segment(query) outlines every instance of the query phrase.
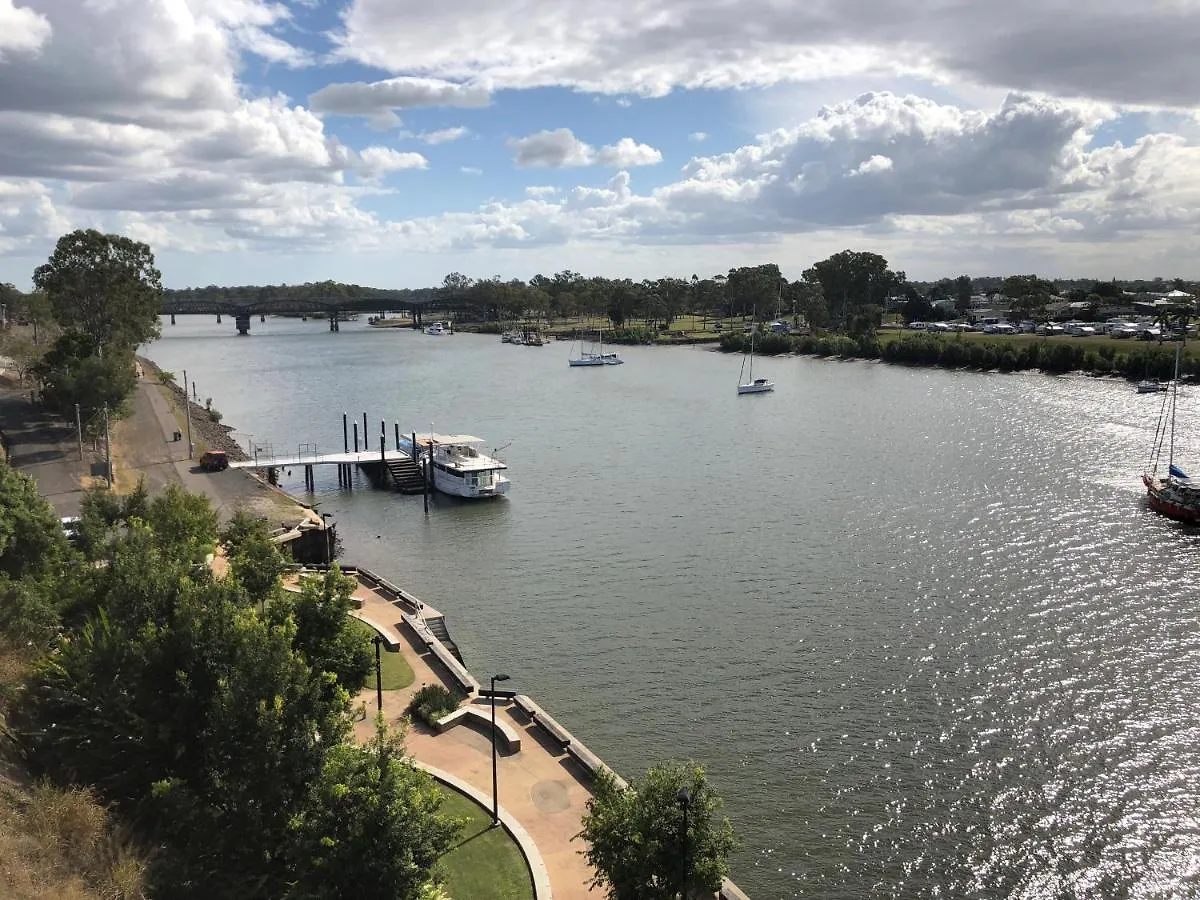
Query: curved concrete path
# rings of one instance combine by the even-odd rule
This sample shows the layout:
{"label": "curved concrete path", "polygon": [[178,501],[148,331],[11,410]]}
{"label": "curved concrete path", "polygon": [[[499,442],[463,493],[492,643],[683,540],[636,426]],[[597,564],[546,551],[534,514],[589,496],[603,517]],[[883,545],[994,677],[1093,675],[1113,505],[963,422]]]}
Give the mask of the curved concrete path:
{"label": "curved concrete path", "polygon": [[[573,838],[579,833],[590,791],[590,777],[545,736],[514,704],[497,703],[497,716],[521,736],[522,749],[510,754],[500,751],[498,773],[500,805],[537,846],[555,900],[594,900],[603,896],[602,891],[588,887],[594,872],[580,853],[584,842]],[[409,754],[417,761],[449,775],[478,792],[487,806],[491,797],[491,747],[489,736],[471,727],[458,727],[438,735],[418,722],[410,727],[405,742]],[[390,637],[395,636],[415,676],[412,687],[383,693],[383,712],[389,724],[399,722],[412,695],[424,684],[446,684],[439,662],[402,626],[399,611],[373,591],[360,586],[354,595],[364,603],[356,615]],[[355,725],[360,739],[371,737],[376,701],[373,684],[355,698],[366,705],[367,718]]]}

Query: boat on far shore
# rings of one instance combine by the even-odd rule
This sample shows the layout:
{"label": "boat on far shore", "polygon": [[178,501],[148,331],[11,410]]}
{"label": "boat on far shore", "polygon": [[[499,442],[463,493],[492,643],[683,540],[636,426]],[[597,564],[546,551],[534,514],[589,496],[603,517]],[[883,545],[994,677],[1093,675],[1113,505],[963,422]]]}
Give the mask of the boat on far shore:
{"label": "boat on far shore", "polygon": [[1137,386],[1137,391],[1139,394],[1164,392],[1170,389],[1170,382],[1161,382],[1155,379],[1147,379],[1139,382]]}

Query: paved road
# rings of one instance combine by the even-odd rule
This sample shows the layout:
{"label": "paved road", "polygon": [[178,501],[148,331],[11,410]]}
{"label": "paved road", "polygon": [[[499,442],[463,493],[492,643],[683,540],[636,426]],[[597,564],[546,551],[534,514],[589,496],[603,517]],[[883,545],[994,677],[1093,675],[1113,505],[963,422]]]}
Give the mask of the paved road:
{"label": "paved road", "polygon": [[31,402],[28,388],[17,388],[6,382],[0,389],[0,427],[9,448],[11,465],[34,477],[40,491],[50,502],[60,516],[78,516],[84,489],[84,480],[93,474],[103,476],[103,453],[92,453],[89,444],[81,461],[74,423],[46,412]]}
{"label": "paved road", "polygon": [[[181,430],[163,388],[149,379],[140,379],[130,405],[131,415],[112,425],[117,490],[130,491],[142,477],[152,494],[173,483],[207,496],[223,521],[228,519],[237,508],[245,508],[274,522],[293,524],[306,517],[299,505],[244,472],[231,470],[220,473],[205,473],[189,458],[186,440],[172,441],[174,431]],[[62,516],[78,515],[86,483],[100,483],[104,472],[103,441],[97,453],[85,444],[85,460],[80,460],[74,425],[39,408],[30,401],[28,388],[19,389],[8,382],[0,382],[0,429],[8,443],[13,467],[35,477],[39,490]]]}

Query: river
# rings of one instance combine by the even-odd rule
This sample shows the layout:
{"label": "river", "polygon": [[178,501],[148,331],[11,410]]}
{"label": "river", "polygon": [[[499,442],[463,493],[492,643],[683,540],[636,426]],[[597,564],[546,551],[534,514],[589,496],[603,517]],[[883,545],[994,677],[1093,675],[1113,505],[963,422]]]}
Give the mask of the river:
{"label": "river", "polygon": [[[756,360],[755,372],[778,382],[774,394],[737,397],[739,359],[698,348],[619,348],[626,366],[568,370],[568,344],[516,348],[484,335],[429,336],[350,323],[331,334],[325,322],[271,319],[243,338],[209,318],[180,317],[147,352],[163,368],[187,373],[242,437],[291,453],[301,444],[340,450],[342,411],[367,416],[375,447],[381,418],[404,429],[480,434],[510,466],[511,492],[506,499],[471,503],[439,498],[426,518],[421,499],[368,489],[339,492],[334,469],[318,470],[317,501],[337,522],[348,560],[371,567],[441,609],[474,674],[507,673],[620,773],[632,777],[663,758],[693,757],[706,766],[744,845],[733,861],[733,878],[756,900],[769,898],[1179,896],[1200,890],[1200,641],[1196,589],[1197,535],[1148,512],[1139,480],[1161,401],[1124,383],[1080,377],[993,375],[798,358]],[[1199,405],[1180,398],[1181,460],[1200,462]],[[299,469],[284,486],[304,491]]]}

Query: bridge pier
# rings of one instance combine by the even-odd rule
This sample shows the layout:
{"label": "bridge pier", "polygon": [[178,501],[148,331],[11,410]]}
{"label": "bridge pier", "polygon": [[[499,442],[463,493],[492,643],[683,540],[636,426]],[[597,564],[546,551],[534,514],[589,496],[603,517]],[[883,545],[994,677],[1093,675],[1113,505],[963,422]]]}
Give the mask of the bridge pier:
{"label": "bridge pier", "polygon": [[250,328],[250,318],[249,314],[243,315],[238,314],[235,318],[235,324],[239,336],[245,336],[249,334]]}
{"label": "bridge pier", "polygon": [[219,312],[216,319],[218,325],[222,323],[222,316]]}
{"label": "bridge pier", "polygon": [[265,314],[260,314],[260,323],[265,323]]}
{"label": "bridge pier", "polygon": [[330,320],[330,331],[335,332],[339,331],[338,311],[334,310],[330,312],[329,322]]}
{"label": "bridge pier", "polygon": [[170,324],[175,326],[176,322],[176,318],[175,314],[171,314],[170,317]]}

